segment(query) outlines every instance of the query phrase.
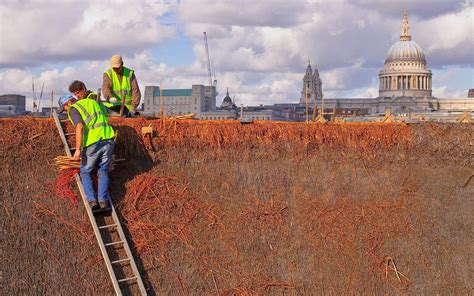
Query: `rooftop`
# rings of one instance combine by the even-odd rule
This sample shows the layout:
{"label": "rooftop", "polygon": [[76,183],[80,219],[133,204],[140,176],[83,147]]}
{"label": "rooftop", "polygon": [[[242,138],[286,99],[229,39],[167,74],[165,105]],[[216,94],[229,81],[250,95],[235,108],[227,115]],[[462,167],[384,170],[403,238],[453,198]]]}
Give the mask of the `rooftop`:
{"label": "rooftop", "polygon": [[[163,89],[162,91],[162,95],[163,97],[178,96],[191,96],[192,92],[192,89]],[[154,96],[160,96],[160,90],[158,87],[154,93]]]}

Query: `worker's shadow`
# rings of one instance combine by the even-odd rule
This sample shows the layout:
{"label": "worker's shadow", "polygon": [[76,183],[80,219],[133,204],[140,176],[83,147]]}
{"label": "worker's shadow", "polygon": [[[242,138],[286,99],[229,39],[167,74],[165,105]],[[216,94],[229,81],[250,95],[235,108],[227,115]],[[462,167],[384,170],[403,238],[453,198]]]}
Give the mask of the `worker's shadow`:
{"label": "worker's shadow", "polygon": [[[134,244],[129,231],[120,212],[120,207],[116,207],[124,200],[127,191],[126,186],[127,182],[139,175],[151,170],[153,166],[159,164],[160,160],[153,160],[144,142],[142,137],[136,130],[129,126],[113,126],[117,133],[114,156],[114,167],[110,173],[110,194],[117,211],[119,217],[128,242],[147,290],[148,295],[154,295],[156,294],[150,281],[141,259],[137,254]],[[132,294],[131,291],[124,290],[125,294]]]}

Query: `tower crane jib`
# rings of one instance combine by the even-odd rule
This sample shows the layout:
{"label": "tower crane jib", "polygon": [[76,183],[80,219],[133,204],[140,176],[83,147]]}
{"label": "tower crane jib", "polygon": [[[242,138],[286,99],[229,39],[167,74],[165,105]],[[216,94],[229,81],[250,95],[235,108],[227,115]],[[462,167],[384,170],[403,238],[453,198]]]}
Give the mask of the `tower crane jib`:
{"label": "tower crane jib", "polygon": [[210,58],[208,45],[207,36],[206,32],[203,32],[205,47],[206,52],[207,64],[208,72],[209,86],[213,86],[212,77],[211,67]]}

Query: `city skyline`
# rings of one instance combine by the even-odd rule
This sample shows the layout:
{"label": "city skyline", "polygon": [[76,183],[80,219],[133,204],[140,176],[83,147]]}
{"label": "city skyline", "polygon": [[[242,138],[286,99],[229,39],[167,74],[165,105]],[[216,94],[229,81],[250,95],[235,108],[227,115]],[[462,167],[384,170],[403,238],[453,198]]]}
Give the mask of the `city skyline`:
{"label": "city skyline", "polygon": [[[378,72],[382,68],[388,49],[400,37],[403,9],[408,9],[412,38],[425,50],[428,66],[433,72],[433,95],[437,97],[466,97],[468,89],[473,87],[473,10],[471,1],[363,1],[322,1],[278,1],[238,3],[223,1],[138,1],[132,5],[117,1],[101,2],[96,1],[68,2],[52,1],[8,2],[0,4],[1,17],[0,40],[0,93],[21,93],[31,100],[31,80],[34,75],[38,94],[44,81],[46,94],[53,88],[57,94],[66,93],[68,84],[75,79],[84,80],[89,88],[94,90],[100,87],[103,71],[107,69],[110,56],[115,53],[123,54],[125,65],[136,70],[143,96],[144,86],[163,82],[163,88],[190,88],[192,84],[205,84],[208,80],[202,32],[207,31],[213,73],[218,81],[219,101],[224,97],[227,86],[240,104],[251,105],[298,101],[304,73],[308,60],[319,68],[325,97],[376,97],[378,93]],[[125,4],[128,14],[120,13]]]}

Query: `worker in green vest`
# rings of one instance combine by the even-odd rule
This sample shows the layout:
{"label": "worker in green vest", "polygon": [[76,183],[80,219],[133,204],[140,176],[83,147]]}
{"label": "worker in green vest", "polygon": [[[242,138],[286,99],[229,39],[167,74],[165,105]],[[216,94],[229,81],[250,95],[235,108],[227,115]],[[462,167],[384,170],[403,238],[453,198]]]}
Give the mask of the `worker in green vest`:
{"label": "worker in green vest", "polygon": [[[59,108],[59,113],[66,111],[69,119],[75,128],[75,150],[73,160],[81,160],[80,169],[80,174],[86,197],[89,204],[92,210],[103,209],[109,208],[109,179],[108,172],[112,159],[114,148],[114,138],[115,134],[112,127],[99,104],[97,103],[95,94],[87,89],[83,82],[75,80],[69,87],[69,91],[75,96],[69,95],[63,96],[58,100]],[[94,169],[97,169],[98,179],[98,186],[96,195],[91,174]]]}
{"label": "worker in green vest", "polygon": [[103,75],[102,93],[106,101],[105,106],[110,110],[119,114],[122,107],[122,100],[125,100],[124,109],[122,115],[126,116],[129,115],[136,115],[138,114],[136,110],[139,104],[141,96],[140,90],[133,70],[123,66],[123,61],[121,55],[112,55],[110,63],[110,67]]}

